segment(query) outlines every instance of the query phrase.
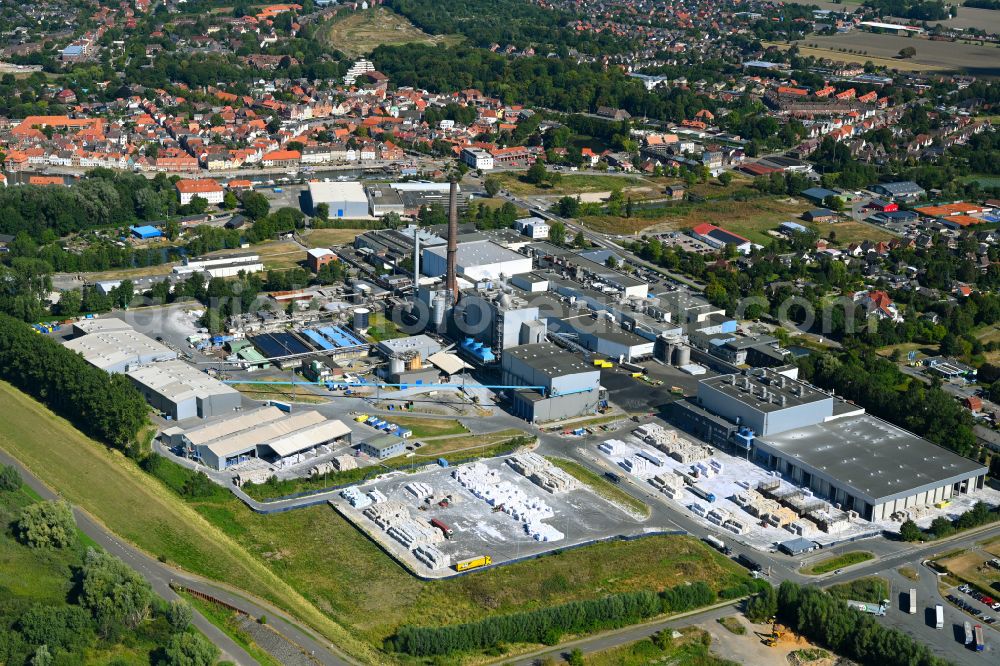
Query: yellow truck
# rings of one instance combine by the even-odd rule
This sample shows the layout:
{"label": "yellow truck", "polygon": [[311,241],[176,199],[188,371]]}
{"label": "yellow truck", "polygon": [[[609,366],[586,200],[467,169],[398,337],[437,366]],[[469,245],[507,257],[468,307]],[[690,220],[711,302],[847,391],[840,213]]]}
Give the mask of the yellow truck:
{"label": "yellow truck", "polygon": [[488,566],[493,563],[491,557],[484,555],[456,562],[456,571],[461,572]]}
{"label": "yellow truck", "polygon": [[365,421],[369,418],[368,415],[364,414],[360,414],[354,418],[355,421],[360,423]]}

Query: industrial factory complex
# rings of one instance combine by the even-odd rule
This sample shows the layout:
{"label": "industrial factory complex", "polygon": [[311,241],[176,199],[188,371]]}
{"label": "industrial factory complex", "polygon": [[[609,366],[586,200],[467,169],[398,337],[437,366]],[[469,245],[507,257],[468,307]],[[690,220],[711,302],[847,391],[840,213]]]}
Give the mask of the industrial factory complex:
{"label": "industrial factory complex", "polygon": [[[162,420],[160,446],[223,483],[244,485],[373,467],[368,482],[338,490],[331,504],[415,572],[433,578],[568,545],[641,532],[641,521],[624,508],[609,504],[543,455],[522,449],[497,458],[452,465],[435,450],[434,427],[414,437],[421,419],[494,419],[496,429],[593,437],[598,431],[587,422],[620,419],[588,452],[715,530],[734,533],[759,549],[801,538],[824,544],[889,529],[907,519],[923,519],[984,490],[987,468],[866,413],[864,409],[799,379],[793,355],[765,330],[738,321],[697,293],[629,262],[624,250],[561,248],[544,239],[542,218],[523,218],[511,229],[481,230],[457,224],[462,199],[456,186],[423,183],[367,186],[338,182],[315,182],[308,187],[313,206],[327,205],[331,217],[410,215],[413,205],[448,204],[448,225],[367,230],[348,247],[310,249],[302,263],[317,273],[326,262],[343,261],[348,283],[269,293],[273,307],[231,316],[224,335],[196,329],[167,341],[138,332],[127,316],[78,320],[63,343],[100,369],[128,377]],[[174,273],[223,277],[263,269],[257,254],[190,258]],[[630,412],[655,412],[638,425],[620,433]],[[414,474],[378,476],[404,466]],[[456,424],[465,435],[488,431]],[[296,383],[300,398],[282,400]]]}

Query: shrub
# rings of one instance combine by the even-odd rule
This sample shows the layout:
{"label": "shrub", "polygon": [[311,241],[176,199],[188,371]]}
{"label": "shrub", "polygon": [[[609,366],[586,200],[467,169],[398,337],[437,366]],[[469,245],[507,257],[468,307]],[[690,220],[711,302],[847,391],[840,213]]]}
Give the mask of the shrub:
{"label": "shrub", "polygon": [[63,501],[42,501],[30,505],[23,510],[17,524],[18,536],[27,545],[34,548],[63,548],[76,542],[76,524],[69,504]]}

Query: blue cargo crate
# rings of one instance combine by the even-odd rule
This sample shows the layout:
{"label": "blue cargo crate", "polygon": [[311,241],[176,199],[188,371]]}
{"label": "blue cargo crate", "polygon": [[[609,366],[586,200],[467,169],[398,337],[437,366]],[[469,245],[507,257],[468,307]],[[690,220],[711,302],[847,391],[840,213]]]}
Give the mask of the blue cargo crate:
{"label": "blue cargo crate", "polygon": [[449,464],[447,460],[443,458],[438,458],[437,463],[442,467],[449,467]]}

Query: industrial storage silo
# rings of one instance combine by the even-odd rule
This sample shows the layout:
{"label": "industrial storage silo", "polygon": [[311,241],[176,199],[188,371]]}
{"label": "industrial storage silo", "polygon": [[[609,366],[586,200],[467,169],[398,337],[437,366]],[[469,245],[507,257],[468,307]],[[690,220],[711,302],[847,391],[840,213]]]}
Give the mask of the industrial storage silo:
{"label": "industrial storage silo", "polygon": [[363,334],[370,328],[370,310],[366,308],[358,308],[353,311],[353,329],[357,332]]}
{"label": "industrial storage silo", "polygon": [[445,316],[446,304],[446,300],[443,294],[439,292],[432,300],[431,315],[431,322],[433,326],[440,328],[443,324]]}
{"label": "industrial storage silo", "polygon": [[689,346],[685,345],[679,345],[674,349],[673,356],[673,365],[680,367],[682,366],[689,365],[691,361],[691,351]]}
{"label": "industrial storage silo", "polygon": [[405,368],[405,363],[403,359],[395,357],[391,357],[389,361],[389,369],[391,375],[398,375],[404,372]]}

